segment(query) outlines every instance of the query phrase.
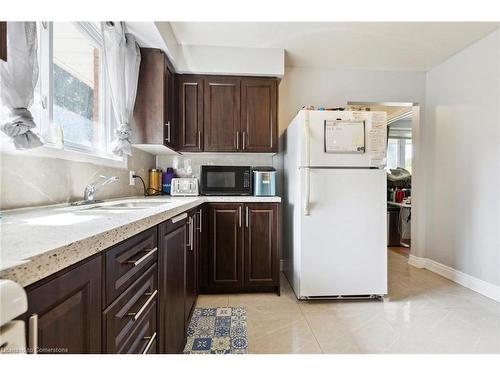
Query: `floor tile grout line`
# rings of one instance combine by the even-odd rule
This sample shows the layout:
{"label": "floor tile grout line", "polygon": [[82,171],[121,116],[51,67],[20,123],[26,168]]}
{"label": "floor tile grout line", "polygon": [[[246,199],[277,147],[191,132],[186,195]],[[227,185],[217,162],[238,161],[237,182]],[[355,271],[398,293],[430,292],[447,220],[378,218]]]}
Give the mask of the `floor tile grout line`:
{"label": "floor tile grout line", "polygon": [[299,308],[300,311],[305,320],[307,325],[308,325],[309,329],[315,340],[321,352],[321,354],[325,354],[323,349],[312,328],[309,321],[302,308],[300,305],[300,302],[298,302]]}

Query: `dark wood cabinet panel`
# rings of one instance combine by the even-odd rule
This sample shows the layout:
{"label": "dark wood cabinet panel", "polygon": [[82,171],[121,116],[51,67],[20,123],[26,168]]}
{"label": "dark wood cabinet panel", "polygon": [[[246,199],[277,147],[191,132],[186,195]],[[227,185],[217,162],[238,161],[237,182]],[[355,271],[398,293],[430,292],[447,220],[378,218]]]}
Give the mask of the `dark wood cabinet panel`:
{"label": "dark wood cabinet panel", "polygon": [[279,281],[279,258],[278,254],[279,244],[278,205],[274,204],[255,203],[255,204],[245,204],[245,230],[244,253],[244,286],[251,286],[278,285]]}
{"label": "dark wood cabinet panel", "polygon": [[39,353],[101,353],[101,257],[96,257],[36,287],[28,292],[28,304],[29,308],[27,313],[28,343],[29,345],[37,335],[37,349]]}
{"label": "dark wood cabinet panel", "polygon": [[241,150],[240,113],[240,77],[206,76],[204,83],[204,151],[225,152],[237,151]]}
{"label": "dark wood cabinet panel", "polygon": [[151,228],[130,238],[111,248],[105,254],[105,293],[105,302],[106,306],[122,293],[152,264],[156,261],[158,256],[157,245],[157,232],[156,228]]}
{"label": "dark wood cabinet panel", "polygon": [[178,98],[178,110],[179,140],[179,151],[203,151],[203,141],[204,137],[203,130],[203,78],[198,76],[186,75],[180,75],[177,79],[177,88],[176,90]]}
{"label": "dark wood cabinet panel", "polygon": [[158,275],[156,263],[148,269],[119,297],[104,311],[103,324],[104,348],[107,353],[142,353],[152,335],[156,333],[156,326],[158,290]]}
{"label": "dark wood cabinet panel", "polygon": [[0,59],[6,61],[7,61],[7,22],[0,22]]}
{"label": "dark wood cabinet panel", "polygon": [[198,253],[198,268],[199,268],[197,281],[198,285],[198,290],[201,291],[206,290],[209,284],[209,235],[208,208],[208,204],[204,204],[199,207],[199,223],[198,234],[199,238]]}
{"label": "dark wood cabinet panel", "polygon": [[185,260],[187,228],[186,223],[186,219],[182,219],[174,224],[170,220],[159,225],[159,261],[160,319],[159,325],[160,341],[160,353],[180,353],[183,349],[185,338]]}
{"label": "dark wood cabinet panel", "polygon": [[275,79],[263,78],[243,78],[241,85],[241,121],[242,143],[241,147],[243,152],[277,152],[278,125],[277,122],[277,82]]}
{"label": "dark wood cabinet panel", "polygon": [[185,316],[186,328],[188,324],[191,312],[195,304],[197,296],[197,239],[196,230],[198,223],[197,216],[198,216],[195,210],[189,212],[187,232],[187,243],[185,255]]}
{"label": "dark wood cabinet panel", "polygon": [[176,127],[174,123],[175,106],[174,93],[175,95],[174,87],[175,75],[171,69],[167,58],[163,51],[158,49],[146,48],[141,48],[141,61],[137,92],[132,122],[132,144],[164,145],[173,148],[176,146]]}
{"label": "dark wood cabinet panel", "polygon": [[243,230],[242,221],[243,209],[243,205],[238,203],[230,204],[209,204],[209,236],[210,240],[209,249],[209,287],[241,287],[243,284],[242,271],[242,257],[241,250]]}

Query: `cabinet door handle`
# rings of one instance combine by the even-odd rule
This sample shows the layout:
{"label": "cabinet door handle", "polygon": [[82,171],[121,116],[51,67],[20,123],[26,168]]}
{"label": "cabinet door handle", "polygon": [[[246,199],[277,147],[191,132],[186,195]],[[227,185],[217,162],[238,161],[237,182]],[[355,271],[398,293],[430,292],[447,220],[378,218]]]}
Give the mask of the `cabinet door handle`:
{"label": "cabinet door handle", "polygon": [[171,134],[170,125],[170,121],[169,121],[165,124],[167,127],[167,138],[165,139],[169,144],[171,141]]}
{"label": "cabinet door handle", "polygon": [[244,130],[242,133],[242,150],[245,150],[246,146],[246,133]]}
{"label": "cabinet door handle", "polygon": [[188,243],[186,245],[187,248],[191,248],[192,245],[191,240],[191,235],[192,219],[193,218],[189,217],[187,222],[186,224],[188,228],[187,227],[188,233]]}
{"label": "cabinet door handle", "polygon": [[32,354],[37,354],[38,352],[38,315],[36,314],[32,314],[29,318],[29,326],[28,339],[29,343],[28,344]]}
{"label": "cabinet door handle", "polygon": [[201,131],[198,131],[198,148],[201,149]]}
{"label": "cabinet door handle", "polygon": [[152,293],[145,293],[144,295],[149,297],[139,310],[136,312],[130,312],[125,315],[130,316],[131,316],[134,321],[138,319],[144,312],[146,309],[155,298],[158,292],[158,290],[156,290]]}
{"label": "cabinet door handle", "polygon": [[246,219],[245,217],[246,225],[247,229],[249,226],[249,210],[248,206],[244,209],[246,209]]}
{"label": "cabinet door handle", "polygon": [[184,214],[181,214],[172,218],[171,221],[173,223],[175,223],[186,218],[187,218],[187,213],[182,213]]}
{"label": "cabinet door handle", "polygon": [[202,209],[200,209],[198,213],[199,215],[199,226],[198,230],[201,234],[202,230]]}
{"label": "cabinet door handle", "polygon": [[239,221],[239,227],[243,226],[242,225],[242,218],[241,205],[238,209]]}
{"label": "cabinet door handle", "polygon": [[190,243],[189,244],[190,250],[193,251],[194,249],[194,221],[193,216],[191,219],[190,217],[189,235],[190,239],[189,240]]}
{"label": "cabinet door handle", "polygon": [[241,132],[237,131],[236,134],[236,149],[239,150],[239,133]]}
{"label": "cabinet door handle", "polygon": [[156,338],[156,332],[154,332],[152,336],[147,336],[142,339],[147,340],[149,340],[145,348],[142,353],[143,354],[147,354],[149,351],[152,345]]}
{"label": "cabinet door handle", "polygon": [[144,250],[145,255],[136,260],[129,260],[125,263],[132,264],[134,267],[137,266],[143,262],[148,258],[154,253],[157,251],[157,247],[155,247],[149,250]]}

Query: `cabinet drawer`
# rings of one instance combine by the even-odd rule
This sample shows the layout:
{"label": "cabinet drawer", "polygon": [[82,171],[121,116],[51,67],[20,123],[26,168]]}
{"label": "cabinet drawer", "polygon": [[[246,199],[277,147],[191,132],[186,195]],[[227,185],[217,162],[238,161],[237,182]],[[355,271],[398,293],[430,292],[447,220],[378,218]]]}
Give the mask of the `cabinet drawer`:
{"label": "cabinet drawer", "polygon": [[121,295],[105,310],[103,319],[104,323],[105,349],[107,353],[140,353],[146,349],[151,350],[151,345],[156,346],[156,325],[158,293],[157,284],[157,266],[156,263],[148,269]]}
{"label": "cabinet drawer", "polygon": [[105,306],[107,306],[114,300],[144,272],[144,270],[157,260],[157,228],[154,227],[135,236],[117,245],[105,253],[106,255]]}

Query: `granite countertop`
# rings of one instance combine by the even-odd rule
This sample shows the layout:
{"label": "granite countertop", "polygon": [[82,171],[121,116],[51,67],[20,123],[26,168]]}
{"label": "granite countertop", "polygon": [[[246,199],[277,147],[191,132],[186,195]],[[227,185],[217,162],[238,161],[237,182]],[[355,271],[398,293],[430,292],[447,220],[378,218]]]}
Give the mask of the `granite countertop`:
{"label": "granite countertop", "polygon": [[[2,211],[0,222],[1,233],[0,246],[0,278],[13,280],[23,286],[29,285],[118,243],[181,213],[206,202],[280,202],[281,198],[275,197],[233,196],[159,197],[134,197],[109,200],[101,204],[75,207],[68,204]],[[112,205],[131,202],[144,203],[144,207],[121,207],[117,209],[108,209]]]}

